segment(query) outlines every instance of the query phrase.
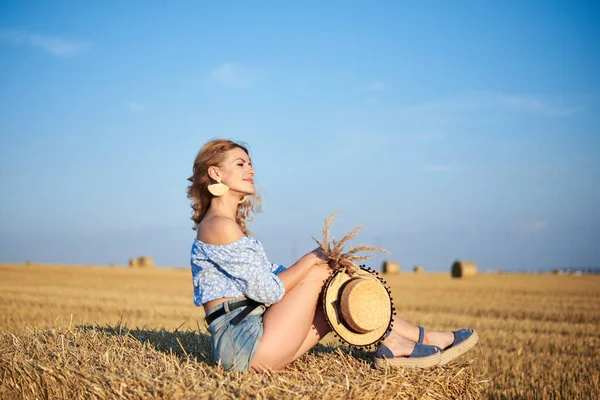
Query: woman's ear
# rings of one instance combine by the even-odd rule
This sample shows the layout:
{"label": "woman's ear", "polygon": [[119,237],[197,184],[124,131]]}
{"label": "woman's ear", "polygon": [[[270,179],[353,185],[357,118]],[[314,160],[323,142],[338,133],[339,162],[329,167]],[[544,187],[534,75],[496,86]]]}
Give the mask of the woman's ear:
{"label": "woman's ear", "polygon": [[212,179],[215,181],[220,182],[220,172],[218,168],[214,166],[210,166],[208,169],[208,173],[211,179]]}

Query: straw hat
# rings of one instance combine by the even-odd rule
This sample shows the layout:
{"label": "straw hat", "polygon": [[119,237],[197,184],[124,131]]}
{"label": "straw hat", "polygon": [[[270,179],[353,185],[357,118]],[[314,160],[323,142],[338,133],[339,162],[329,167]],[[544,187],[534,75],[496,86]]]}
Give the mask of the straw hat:
{"label": "straw hat", "polygon": [[345,271],[340,270],[335,272],[326,283],[322,297],[324,310],[327,321],[339,338],[351,345],[359,347],[369,346],[378,342],[383,339],[386,333],[391,327],[392,317],[394,312],[391,295],[388,289],[380,278],[362,266],[351,278]]}

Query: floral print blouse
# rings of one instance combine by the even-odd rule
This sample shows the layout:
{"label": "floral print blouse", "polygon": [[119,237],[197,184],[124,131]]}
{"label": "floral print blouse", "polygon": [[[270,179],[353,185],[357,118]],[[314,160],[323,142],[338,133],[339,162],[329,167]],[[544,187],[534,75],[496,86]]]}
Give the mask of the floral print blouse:
{"label": "floral print blouse", "polygon": [[258,302],[270,304],[278,302],[283,297],[285,290],[283,283],[277,275],[286,268],[269,262],[262,245],[257,239],[245,236],[240,239],[227,245],[211,245],[195,239],[191,251],[191,267],[194,292],[194,305],[199,306],[213,299],[244,296]]}

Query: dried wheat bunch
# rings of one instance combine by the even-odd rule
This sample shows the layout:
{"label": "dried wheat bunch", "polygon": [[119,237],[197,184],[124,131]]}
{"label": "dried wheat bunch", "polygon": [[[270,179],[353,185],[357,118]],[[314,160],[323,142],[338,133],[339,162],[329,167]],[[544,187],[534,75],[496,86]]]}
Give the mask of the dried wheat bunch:
{"label": "dried wheat bunch", "polygon": [[368,259],[374,256],[373,254],[369,255],[357,255],[358,252],[372,251],[389,254],[388,251],[375,246],[366,245],[362,244],[355,247],[350,246],[349,250],[345,251],[344,248],[348,241],[354,239],[364,224],[361,224],[345,235],[338,241],[332,238],[330,243],[330,229],[337,212],[333,212],[326,220],[322,231],[323,235],[322,241],[317,240],[316,238],[312,237],[329,259],[328,264],[333,270],[345,269],[348,274],[352,275],[352,272],[361,267],[354,262]]}

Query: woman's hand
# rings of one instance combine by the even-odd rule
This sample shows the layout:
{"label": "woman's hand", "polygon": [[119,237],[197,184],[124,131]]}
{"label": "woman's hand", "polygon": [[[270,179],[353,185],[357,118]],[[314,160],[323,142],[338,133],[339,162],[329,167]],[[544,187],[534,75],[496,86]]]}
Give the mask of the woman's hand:
{"label": "woman's hand", "polygon": [[315,261],[315,265],[324,264],[328,263],[329,259],[330,260],[328,255],[319,247],[318,247],[309,253],[316,257]]}
{"label": "woman's hand", "polygon": [[340,269],[344,269],[347,274],[351,277],[354,277],[354,272],[349,268],[341,267],[337,265],[335,260],[330,258],[320,247],[318,247],[308,254],[316,258],[313,265],[316,266],[329,268],[332,271],[336,271]]}

